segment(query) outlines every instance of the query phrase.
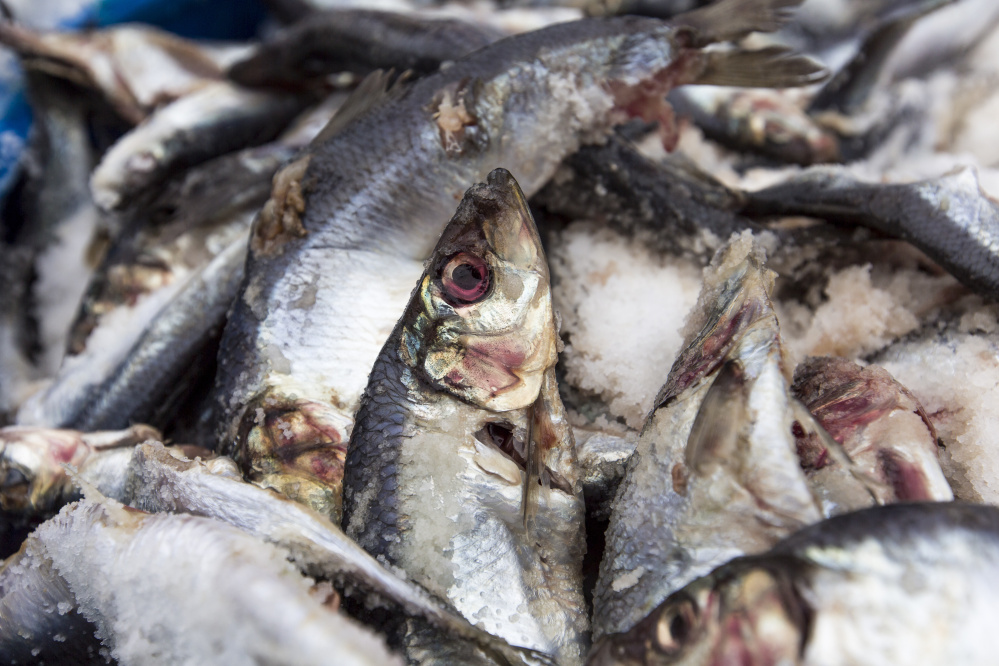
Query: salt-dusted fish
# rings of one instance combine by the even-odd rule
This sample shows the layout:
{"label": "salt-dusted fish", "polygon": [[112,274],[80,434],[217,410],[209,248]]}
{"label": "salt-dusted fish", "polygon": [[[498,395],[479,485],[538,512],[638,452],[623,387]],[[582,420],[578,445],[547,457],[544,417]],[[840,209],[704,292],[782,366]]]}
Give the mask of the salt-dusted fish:
{"label": "salt-dusted fish", "polygon": [[27,26],[0,20],[0,43],[15,50],[26,67],[93,88],[105,96],[115,110],[128,121],[136,125],[155,110],[204,86],[209,82],[223,80],[226,67],[249,50],[250,46],[200,44],[148,26],[124,25],[79,32],[37,32]]}
{"label": "salt-dusted fish", "polygon": [[577,663],[584,653],[587,628],[581,578],[584,509],[575,449],[554,378],[558,340],[545,255],[523,193],[507,170],[497,169],[486,182],[470,188],[441,237],[403,315],[377,359],[357,417],[346,459],[344,524],[347,532],[372,554],[396,566],[481,627],[511,643],[555,655],[559,663]]}
{"label": "salt-dusted fish", "polygon": [[124,492],[127,466],[136,445],[147,440],[161,440],[162,436],[153,428],[141,424],[121,431],[81,433],[77,431],[13,426],[0,429],[0,506],[4,511],[36,516],[46,514],[79,497],[78,484],[64,465],[70,466],[85,481],[107,495],[120,498]]}
{"label": "salt-dusted fish", "polygon": [[[815,64],[771,50],[712,52],[701,48],[711,42],[778,25],[789,2],[733,0],[710,21],[688,20],[682,27],[651,19],[627,17],[572,22],[499,41],[420,81],[372,97],[365,106],[357,98],[308,151],[278,175],[271,201],[263,208],[255,228],[242,296],[235,304],[223,338],[216,391],[222,448],[239,460],[252,480],[286,490],[306,501],[321,495],[323,509],[337,515],[343,460],[354,413],[371,368],[455,203],[470,183],[482,181],[495,166],[511,165],[526,194],[532,194],[552,175],[561,159],[583,143],[599,140],[613,124],[632,115],[671,120],[662,94],[677,83],[742,83],[748,85],[799,85],[819,78]],[[368,94],[383,85],[369,79]],[[317,496],[315,483],[326,489]]]}
{"label": "salt-dusted fish", "polygon": [[247,86],[295,87],[322,84],[328,75],[341,72],[367,74],[378,69],[412,70],[421,74],[435,71],[442,62],[455,60],[504,36],[498,30],[455,19],[431,18],[376,10],[342,9],[315,13],[268,38],[245,58],[234,63],[227,72],[230,79]]}
{"label": "salt-dusted fish", "polygon": [[[906,501],[949,501],[954,497],[940,467],[936,433],[928,416],[914,396],[891,377],[884,369],[874,365],[863,367],[845,359],[829,357],[808,358],[795,371],[792,392],[809,410],[829,435],[841,445],[856,467],[881,483],[877,493],[879,503]],[[816,471],[830,464],[835,465],[824,446],[814,434],[798,438],[798,450],[806,470]]]}
{"label": "salt-dusted fish", "polygon": [[90,182],[95,203],[104,210],[119,209],[129,204],[136,197],[188,168],[229,152],[264,143],[276,137],[305,106],[307,99],[298,96],[245,89],[225,81],[213,81],[159,109],[138,126],[121,137],[104,155],[92,174]]}
{"label": "salt-dusted fish", "polygon": [[706,262],[734,232],[757,228],[754,223],[736,212],[742,205],[741,196],[699,170],[679,153],[663,161],[655,161],[645,156],[623,138],[612,135],[604,145],[584,147],[566,159],[555,176],[532,199],[532,204],[541,206],[546,212],[572,219],[592,220],[648,242],[658,251],[674,255],[704,257]]}
{"label": "salt-dusted fish", "polygon": [[[383,641],[372,632],[323,605],[323,593],[315,594],[311,580],[302,576],[288,560],[289,552],[258,540],[224,523],[191,515],[147,514],[124,506],[93,491],[90,498],[69,506],[35,531],[18,554],[9,559],[0,572],[0,608],[10,612],[4,623],[4,655],[27,651],[25,643],[39,647],[59,642],[62,620],[76,628],[79,618],[66,612],[70,607],[95,625],[108,654],[122,664],[146,663],[151,654],[161,664],[217,663],[326,664],[333,658],[337,663],[365,665],[402,664],[399,658],[389,653]],[[38,583],[38,574],[20,575],[21,571],[38,567],[65,582]],[[38,623],[32,604],[50,603],[51,621]],[[51,604],[61,589],[70,591],[75,603],[62,598]],[[14,608],[8,600],[14,597],[27,602],[26,608]],[[35,589],[43,596],[27,600]]]}
{"label": "salt-dusted fish", "polygon": [[791,535],[766,554],[736,559],[674,594],[629,632],[606,637],[595,649],[587,663],[593,666],[776,664],[803,666],[865,664],[870,666],[960,664],[985,666],[994,662],[994,623],[999,595],[999,508],[939,502],[877,507],[832,518]]}
{"label": "salt-dusted fish", "polygon": [[936,179],[903,184],[868,183],[858,180],[846,167],[813,167],[778,184],[759,191],[746,193],[748,202],[744,212],[751,215],[806,215],[830,221],[864,226],[895,238],[907,241],[923,251],[965,285],[985,297],[994,300],[999,298],[999,205],[980,189],[976,172],[971,168],[964,168]]}
{"label": "salt-dusted fish", "polygon": [[191,461],[180,455],[176,447],[167,448],[153,441],[138,446],[126,470],[121,470],[121,477],[126,479],[123,500],[133,506],[155,512],[182,512],[220,520],[291,552],[296,563],[307,574],[343,582],[363,595],[371,593],[399,608],[403,614],[434,630],[439,642],[443,636],[450,643],[462,642],[467,646],[466,654],[484,653],[488,664],[549,664],[544,655],[516,648],[474,626],[418,586],[387,569],[325,517],[300,504],[270,491],[242,481],[233,462],[224,457],[206,461]]}
{"label": "salt-dusted fish", "polygon": [[795,424],[810,433],[820,429],[790,394],[790,382],[770,294],[776,275],[764,267],[765,254],[746,232],[720,251],[705,274],[704,289],[687,327],[687,341],[656,400],[613,506],[594,599],[594,638],[629,629],[671,593],[734,556],[765,551],[783,537],[832,513],[870,505],[873,501],[865,486],[853,477],[849,460],[841,455],[840,476],[816,489],[806,478],[796,453]]}

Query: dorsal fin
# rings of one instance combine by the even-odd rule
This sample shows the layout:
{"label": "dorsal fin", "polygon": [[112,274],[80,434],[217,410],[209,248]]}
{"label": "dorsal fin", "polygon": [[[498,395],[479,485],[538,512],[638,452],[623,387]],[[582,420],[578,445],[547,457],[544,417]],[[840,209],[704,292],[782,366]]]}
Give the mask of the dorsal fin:
{"label": "dorsal fin", "polygon": [[334,136],[350,123],[382,104],[396,97],[404,90],[412,72],[407,70],[396,76],[394,70],[376,70],[367,75],[336,112],[325,127],[320,131],[312,141],[312,145],[319,145]]}

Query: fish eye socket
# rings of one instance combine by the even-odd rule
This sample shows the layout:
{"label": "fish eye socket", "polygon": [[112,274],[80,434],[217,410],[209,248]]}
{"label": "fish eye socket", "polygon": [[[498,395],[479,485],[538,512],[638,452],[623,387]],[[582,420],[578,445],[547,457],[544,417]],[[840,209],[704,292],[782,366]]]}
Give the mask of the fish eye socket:
{"label": "fish eye socket", "polygon": [[674,654],[680,651],[694,632],[697,620],[697,610],[693,601],[689,599],[684,599],[665,610],[656,626],[656,646],[660,652],[667,654]]}
{"label": "fish eye socket", "polygon": [[23,485],[28,485],[28,480],[25,474],[21,470],[11,467],[8,468],[0,481],[0,489],[9,489]]}
{"label": "fish eye socket", "polygon": [[487,293],[491,280],[489,266],[482,258],[470,253],[460,253],[449,260],[441,273],[441,280],[445,294],[449,302],[455,305],[467,305],[481,300]]}

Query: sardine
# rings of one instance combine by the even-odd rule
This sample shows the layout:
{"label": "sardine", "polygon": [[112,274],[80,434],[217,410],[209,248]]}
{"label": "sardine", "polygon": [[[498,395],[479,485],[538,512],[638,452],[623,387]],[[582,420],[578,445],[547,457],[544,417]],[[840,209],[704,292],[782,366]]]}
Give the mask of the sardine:
{"label": "sardine", "polygon": [[992,506],[934,503],[884,506],[832,518],[794,534],[763,555],[736,559],[671,596],[629,632],[606,637],[586,662],[592,666],[775,664],[794,666],[865,664],[872,666],[962,664],[985,666],[994,662],[993,622],[999,590],[999,509]]}
{"label": "sardine", "polygon": [[856,179],[847,168],[829,167],[814,167],[779,184],[759,191],[747,193],[748,203],[743,212],[752,216],[777,215],[807,215],[833,222],[860,225],[908,242],[920,249],[965,285],[985,297],[996,301],[999,295],[999,205],[981,190],[975,170],[964,168],[936,179],[904,184],[865,183]]}
{"label": "sardine", "polygon": [[454,19],[432,19],[376,10],[344,9],[316,13],[274,35],[255,48],[248,57],[233,64],[226,73],[233,80],[245,86],[295,87],[322,84],[328,75],[341,72],[351,72],[364,75],[378,69],[412,70],[420,74],[433,72],[445,61],[453,61],[504,36],[502,32]]}
{"label": "sardine", "polygon": [[821,430],[802,407],[793,400],[776,317],[769,297],[776,274],[765,268],[763,251],[746,232],[719,251],[705,275],[705,287],[687,327],[687,342],[655,402],[614,503],[594,600],[594,637],[629,629],[675,590],[736,555],[765,551],[781,538],[834,512],[870,505],[872,498],[863,484],[853,478],[849,460],[840,455],[847,473],[817,489],[807,481],[795,450],[794,424],[811,432]]}
{"label": "sardine", "polygon": [[[63,580],[76,603],[61,599],[50,606],[52,620],[39,626],[32,612],[32,604],[47,603],[47,597],[31,599],[26,609],[16,608],[4,621],[6,637],[17,645],[1,647],[6,655],[12,647],[24,650],[23,642],[35,640],[30,631],[40,628],[39,646],[60,640],[52,631],[63,623],[56,614],[74,608],[95,626],[110,655],[123,664],[146,663],[151,654],[161,664],[225,663],[324,664],[333,659],[338,663],[370,666],[402,663],[376,634],[324,606],[322,594],[312,592],[312,580],[303,577],[288,560],[288,552],[262,542],[224,523],[190,515],[146,514],[89,491],[89,498],[65,508],[60,514],[37,529],[20,552],[0,570],[1,608],[9,609],[12,595],[24,599],[34,591],[27,584],[46,594],[61,587],[56,583],[38,584],[36,575],[18,576],[21,569],[41,565]],[[64,620],[73,627],[79,622],[71,613]]]}
{"label": "sardine", "polygon": [[574,445],[553,375],[558,343],[545,255],[523,193],[507,170],[497,169],[485,183],[470,188],[444,232],[403,315],[375,363],[357,418],[345,461],[345,531],[371,553],[405,570],[413,579],[453,605],[462,615],[511,643],[555,655],[560,663],[579,663],[585,650],[586,616],[582,595],[581,565],[584,548],[584,507]]}
{"label": "sardine", "polygon": [[614,123],[631,115],[670,120],[662,95],[671,86],[691,82],[796,85],[817,79],[815,65],[774,51],[711,53],[701,46],[779,23],[788,2],[734,0],[712,22],[691,20],[682,26],[632,17],[578,21],[508,38],[466,57],[445,70],[379,96],[365,108],[356,99],[310,149],[277,176],[273,196],[257,220],[243,289],[228,321],[222,343],[216,393],[222,450],[240,461],[252,479],[290,490],[302,480],[301,469],[325,486],[325,510],[336,511],[342,475],[341,467],[354,413],[369,372],[456,201],[470,183],[479,182],[496,166],[513,165],[524,192],[531,195],[552,175],[561,159],[584,142],[598,141]]}

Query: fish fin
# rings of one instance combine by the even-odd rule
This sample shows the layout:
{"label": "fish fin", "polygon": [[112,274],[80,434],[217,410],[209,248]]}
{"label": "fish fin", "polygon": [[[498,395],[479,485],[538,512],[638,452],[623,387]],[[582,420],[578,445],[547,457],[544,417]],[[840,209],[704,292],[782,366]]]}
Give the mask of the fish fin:
{"label": "fish fin", "polygon": [[699,475],[705,473],[720,462],[727,464],[735,461],[742,424],[746,422],[746,399],[744,389],[744,378],[738,362],[730,360],[723,364],[705,395],[692,425],[685,449],[684,462],[688,470]]}
{"label": "fish fin", "polygon": [[538,510],[538,486],[543,483],[540,467],[538,445],[535,423],[540,397],[528,409],[528,427],[526,439],[527,446],[524,484],[522,494],[522,513],[524,530],[530,533]]}
{"label": "fish fin", "polygon": [[793,11],[804,0],[723,0],[682,14],[672,18],[671,23],[688,26],[696,30],[699,46],[717,42],[738,40],[752,32],[774,32],[789,20]]}
{"label": "fish fin", "polygon": [[350,123],[389,100],[393,99],[403,91],[412,74],[409,69],[396,76],[394,70],[376,70],[366,76],[324,127],[312,141],[312,145],[319,145],[337,134]]}
{"label": "fish fin", "polygon": [[[524,527],[529,533],[537,515],[540,489],[554,489],[576,497],[582,502],[581,484],[573,471],[575,448],[571,429],[564,417],[564,408],[561,403],[553,367],[546,371],[539,395],[528,411],[528,429],[526,442],[525,479],[522,500]],[[567,452],[572,459],[569,469],[564,466]]]}
{"label": "fish fin", "polygon": [[804,86],[820,82],[828,76],[828,72],[820,63],[805,56],[793,54],[790,50],[783,47],[776,46],[750,51],[737,49],[733,50],[715,51],[707,53],[704,69],[693,83],[704,85],[751,87],[769,87],[778,88]]}
{"label": "fish fin", "polygon": [[803,403],[796,399],[791,399],[791,405],[793,414],[796,420],[808,434],[815,434],[828,452],[829,458],[856,479],[873,498],[876,505],[884,503],[878,498],[885,497],[889,489],[883,482],[860,469],[854,462],[842,445],[831,436],[822,426]]}

